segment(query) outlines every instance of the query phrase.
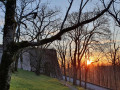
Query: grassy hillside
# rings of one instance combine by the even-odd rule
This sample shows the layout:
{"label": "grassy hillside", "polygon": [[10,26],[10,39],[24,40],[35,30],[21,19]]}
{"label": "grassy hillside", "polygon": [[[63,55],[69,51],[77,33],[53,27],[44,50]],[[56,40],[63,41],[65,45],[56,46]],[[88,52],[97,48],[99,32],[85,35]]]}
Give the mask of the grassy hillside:
{"label": "grassy hillside", "polygon": [[21,70],[18,71],[18,72],[12,75],[11,85],[10,90],[69,90],[69,88],[63,85],[56,79],[48,77],[43,75],[37,76],[32,72],[25,71]]}

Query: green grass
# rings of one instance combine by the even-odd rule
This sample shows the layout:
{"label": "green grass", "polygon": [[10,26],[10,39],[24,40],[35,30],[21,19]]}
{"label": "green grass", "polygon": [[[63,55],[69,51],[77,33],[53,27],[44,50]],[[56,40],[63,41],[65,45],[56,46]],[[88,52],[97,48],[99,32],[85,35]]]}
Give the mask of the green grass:
{"label": "green grass", "polygon": [[86,90],[84,88],[76,86],[78,87],[75,87],[79,90]]}
{"label": "green grass", "polygon": [[14,74],[12,74],[11,83],[11,85],[10,90],[69,90],[69,88],[63,85],[59,82],[59,80],[42,75],[38,76],[37,76],[32,72],[20,70],[18,70],[18,72]]}
{"label": "green grass", "polygon": [[68,84],[78,89],[79,90],[86,90],[83,88],[78,86],[74,86],[71,82],[67,82]]}

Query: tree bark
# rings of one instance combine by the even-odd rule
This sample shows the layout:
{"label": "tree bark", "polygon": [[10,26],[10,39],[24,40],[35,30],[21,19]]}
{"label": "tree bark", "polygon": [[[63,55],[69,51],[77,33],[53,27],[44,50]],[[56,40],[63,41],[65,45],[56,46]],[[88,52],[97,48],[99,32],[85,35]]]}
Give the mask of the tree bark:
{"label": "tree bark", "polygon": [[73,66],[73,71],[74,69],[73,73],[74,71],[73,78],[73,85],[76,85],[77,75],[77,71],[76,66]]}
{"label": "tree bark", "polygon": [[87,78],[88,70],[88,66],[86,66],[85,69],[85,89],[87,89]]}
{"label": "tree bark", "polygon": [[73,77],[73,85],[76,85],[77,76],[77,72],[76,61],[77,49],[78,48],[76,43],[77,43],[75,40],[75,49],[74,56],[73,67],[73,71],[74,69],[73,74],[74,72]]}
{"label": "tree bark", "polygon": [[67,81],[66,70],[66,66],[65,57],[64,60],[64,71],[65,81]]}
{"label": "tree bark", "polygon": [[17,55],[15,60],[15,64],[14,71],[16,71],[17,73],[18,69],[18,65],[19,55]]}
{"label": "tree bark", "polygon": [[79,85],[81,88],[81,67],[80,65],[79,72],[79,81],[80,81]]}
{"label": "tree bark", "polygon": [[5,52],[4,52],[2,57],[2,61],[0,67],[0,90],[9,90],[10,85],[11,73],[10,66],[11,68],[11,59],[12,59],[10,55],[9,55]]}
{"label": "tree bark", "polygon": [[14,42],[14,36],[16,28],[16,22],[14,18],[15,16],[16,0],[7,0],[6,6],[5,19],[4,31],[3,36],[3,54],[0,66],[0,90],[9,90],[10,86],[11,71],[10,69],[12,62],[13,53],[10,48],[10,46],[9,46],[11,42]]}

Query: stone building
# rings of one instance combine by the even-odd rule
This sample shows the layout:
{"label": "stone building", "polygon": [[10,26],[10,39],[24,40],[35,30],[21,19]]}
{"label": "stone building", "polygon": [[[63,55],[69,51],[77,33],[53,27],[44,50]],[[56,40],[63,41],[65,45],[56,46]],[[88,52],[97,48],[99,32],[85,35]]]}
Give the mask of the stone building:
{"label": "stone building", "polygon": [[18,64],[18,68],[23,68],[21,69],[26,70],[35,72],[36,72],[36,71],[41,73],[39,74],[45,74],[49,76],[59,78],[57,79],[62,79],[62,75],[59,65],[58,61],[57,56],[56,50],[51,49],[47,49],[33,48],[29,48],[27,51],[22,54],[22,58],[20,60],[19,58]]}
{"label": "stone building", "polygon": [[[37,71],[41,74],[43,74],[53,77],[60,79],[62,79],[62,75],[59,65],[58,61],[57,56],[56,50],[52,49],[48,49],[32,48],[27,48],[29,49],[25,49],[22,53],[19,59],[18,60],[18,68],[22,68],[21,69],[30,71],[35,72]],[[0,45],[0,61],[1,63],[2,51],[2,45]]]}

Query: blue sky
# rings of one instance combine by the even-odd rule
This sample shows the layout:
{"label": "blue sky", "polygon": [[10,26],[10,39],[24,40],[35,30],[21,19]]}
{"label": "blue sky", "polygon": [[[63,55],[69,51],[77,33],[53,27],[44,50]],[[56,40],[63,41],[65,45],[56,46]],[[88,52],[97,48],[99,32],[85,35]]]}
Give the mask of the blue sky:
{"label": "blue sky", "polygon": [[[46,2],[50,3],[50,8],[52,8],[56,7],[60,8],[61,12],[61,14],[60,15],[63,19],[69,5],[68,0],[40,0],[43,2],[41,3],[46,3]],[[70,12],[74,11],[78,11],[79,7],[79,0],[74,0],[74,3],[73,4]],[[2,13],[0,13],[0,26],[4,24],[3,23],[4,19],[3,20],[4,14]],[[2,42],[2,34],[0,34],[0,45]],[[0,10],[0,12],[1,12],[1,11]]]}
{"label": "blue sky", "polygon": [[[43,2],[50,2],[50,3],[52,7],[56,6],[61,8],[61,10],[64,14],[66,12],[69,5],[69,4],[68,0],[43,0]],[[99,0],[90,0],[89,3],[89,5],[88,3],[85,9],[85,11],[87,10],[91,11],[89,10],[94,10],[92,9],[96,6],[96,2],[97,4]],[[80,1],[82,0],[74,0],[72,7],[70,12],[74,11],[78,11],[79,9]],[[85,1],[87,0],[83,0]],[[69,1],[70,1],[71,0],[69,0]],[[107,1],[108,0],[106,0],[106,1]]]}
{"label": "blue sky", "polygon": [[[61,9],[61,14],[60,15],[63,19],[64,17],[66,12],[69,5],[68,0],[40,0],[43,2],[41,3],[49,2],[50,4],[50,8],[54,8],[55,6]],[[100,0],[90,0],[90,1],[84,10],[85,11],[92,11],[93,9],[94,8],[99,5],[98,1]],[[70,13],[73,11],[78,11],[79,9],[79,7],[80,3],[78,3],[82,0],[74,0],[74,2],[71,9]],[[0,13],[0,26],[1,26],[4,20],[3,17],[3,15],[4,14]],[[0,45],[2,42],[2,36],[0,33]],[[108,0],[107,0],[105,1],[110,1]],[[69,1],[70,1],[71,0],[69,0]],[[0,12],[1,12],[1,11],[0,10]],[[1,29],[1,28],[0,27],[0,29]]]}

